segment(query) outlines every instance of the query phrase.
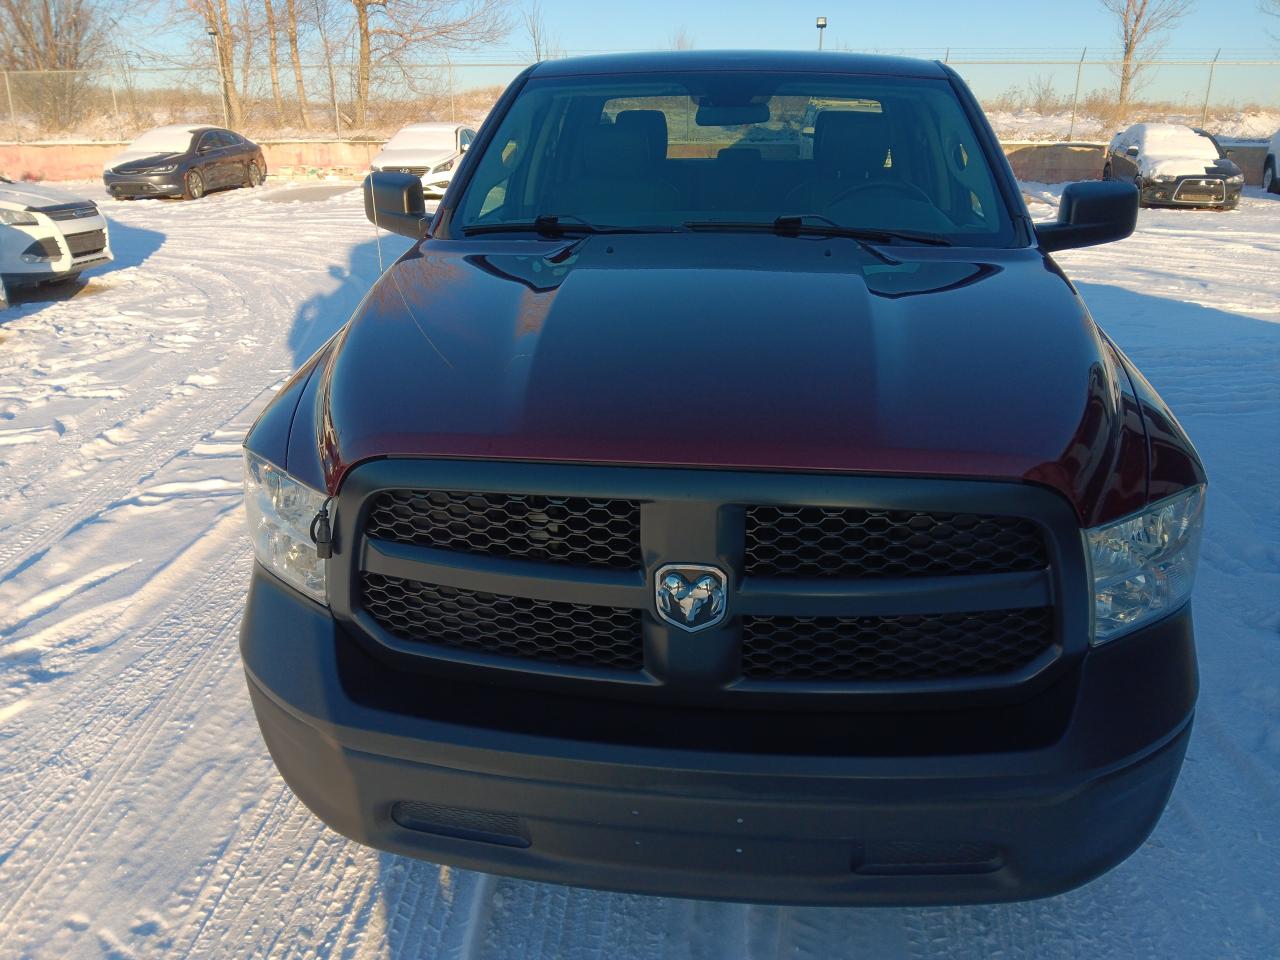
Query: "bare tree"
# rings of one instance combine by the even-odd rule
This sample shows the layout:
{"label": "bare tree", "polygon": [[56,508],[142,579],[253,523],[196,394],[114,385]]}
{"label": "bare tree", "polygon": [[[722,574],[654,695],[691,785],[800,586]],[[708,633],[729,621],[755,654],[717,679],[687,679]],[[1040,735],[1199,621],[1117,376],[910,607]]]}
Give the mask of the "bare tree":
{"label": "bare tree", "polygon": [[670,49],[675,50],[692,50],[695,46],[695,40],[688,32],[686,27],[682,25],[668,37],[668,41]]}
{"label": "bare tree", "polygon": [[[1272,17],[1280,18],[1280,0],[1259,0],[1259,8],[1262,13]],[[1273,39],[1280,39],[1280,33],[1269,32]]]}
{"label": "bare tree", "polygon": [[18,87],[17,96],[32,107],[45,125],[63,130],[78,120],[86,109],[85,93],[91,82],[90,76],[83,72],[101,64],[109,49],[109,38],[115,17],[106,0],[0,0],[0,69],[23,71],[64,71],[43,76],[33,75],[14,78],[12,86]]}
{"label": "bare tree", "polygon": [[311,129],[310,121],[307,112],[307,101],[302,69],[299,42],[299,25],[296,0],[286,0],[286,32],[295,81],[298,104],[299,118],[302,126],[306,131]]}
{"label": "bare tree", "polygon": [[268,61],[274,111],[277,125],[283,122],[283,108],[279,75],[278,52],[278,36],[277,25],[272,0],[263,0],[268,44]]}
{"label": "bare tree", "polygon": [[1169,32],[1191,11],[1193,0],[1101,0],[1102,7],[1114,16],[1122,45],[1122,57],[1119,70],[1118,112],[1123,115],[1134,89],[1136,80],[1144,67],[1143,60],[1155,56],[1166,42]]}
{"label": "bare tree", "polygon": [[253,69],[255,62],[255,49],[258,32],[254,16],[250,9],[250,0],[240,0],[237,22],[233,24],[235,39],[239,49],[241,74],[239,96],[242,104],[248,103],[252,95],[251,84]]}
{"label": "bare tree", "polygon": [[240,97],[235,84],[235,61],[239,31],[233,28],[228,0],[179,0],[179,12],[194,16],[214,41],[215,64],[218,74],[223,100],[231,127],[240,127],[242,120],[242,111]]}
{"label": "bare tree", "polygon": [[548,32],[540,3],[536,0],[523,11],[522,20],[526,36],[529,42],[534,60],[540,61],[564,56],[564,51],[559,45],[559,40]]}
{"label": "bare tree", "polygon": [[374,66],[389,63],[404,63],[408,57],[419,56],[424,49],[452,49],[475,46],[500,39],[510,32],[508,12],[512,0],[350,0],[355,13],[358,50],[356,82],[355,124],[363,129],[367,122],[367,110]]}

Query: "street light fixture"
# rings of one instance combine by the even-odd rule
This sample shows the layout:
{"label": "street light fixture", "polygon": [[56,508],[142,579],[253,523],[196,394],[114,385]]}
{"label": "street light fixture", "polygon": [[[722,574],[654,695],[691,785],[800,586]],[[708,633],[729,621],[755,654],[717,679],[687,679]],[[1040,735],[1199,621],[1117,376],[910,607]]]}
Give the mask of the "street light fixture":
{"label": "street light fixture", "polygon": [[823,50],[823,34],[827,25],[827,18],[822,16],[816,17],[816,25],[819,37],[818,44],[818,50]]}

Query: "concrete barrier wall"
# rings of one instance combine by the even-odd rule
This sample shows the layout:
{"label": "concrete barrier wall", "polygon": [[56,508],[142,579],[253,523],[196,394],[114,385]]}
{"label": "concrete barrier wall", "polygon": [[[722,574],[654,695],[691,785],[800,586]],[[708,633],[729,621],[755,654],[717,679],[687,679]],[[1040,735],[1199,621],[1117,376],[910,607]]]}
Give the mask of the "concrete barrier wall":
{"label": "concrete barrier wall", "polygon": [[[311,141],[283,140],[261,142],[270,176],[283,179],[360,178],[368,169],[368,161],[382,145],[377,141]],[[46,180],[98,180],[105,162],[125,147],[124,143],[0,143],[0,172],[19,179]],[[1096,178],[1101,174],[1106,144],[1081,142],[1073,143],[1009,142],[1002,144],[1014,172],[1020,180],[1053,183]],[[1226,152],[1242,167],[1248,184],[1259,185],[1267,147],[1260,144],[1225,144]]]}
{"label": "concrete barrier wall", "polygon": [[[105,162],[125,148],[125,143],[0,143],[0,171],[16,179],[49,180],[92,180],[100,178]],[[368,170],[369,160],[381,147],[382,142],[340,141],[265,141],[261,143],[269,172],[273,175],[290,179],[312,179],[329,176],[353,178],[361,176]]]}

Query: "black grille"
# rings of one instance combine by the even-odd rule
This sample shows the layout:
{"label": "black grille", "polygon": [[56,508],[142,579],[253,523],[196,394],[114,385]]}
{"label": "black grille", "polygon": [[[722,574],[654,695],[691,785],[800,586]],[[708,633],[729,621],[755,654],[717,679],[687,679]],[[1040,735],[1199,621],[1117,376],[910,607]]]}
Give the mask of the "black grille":
{"label": "black grille", "polygon": [[854,681],[910,681],[999,675],[1024,667],[1054,643],[1050,610],[1043,608],[968,613],[869,617],[745,617],[743,627],[742,675],[758,679]]}
{"label": "black grille", "polygon": [[639,610],[493,595],[366,573],[362,575],[362,604],[380,626],[400,638],[431,644],[471,649],[497,655],[623,670],[638,670],[644,663]]}
{"label": "black grille", "polygon": [[105,232],[100,230],[65,235],[65,238],[72,256],[79,256],[99,252],[104,249],[106,243]]}
{"label": "black grille", "polygon": [[449,550],[579,566],[634,570],[642,566],[639,529],[640,504],[630,500],[439,491],[395,490],[377,495],[366,520],[366,535],[373,538]]}
{"label": "black grille", "polygon": [[745,573],[749,576],[800,577],[887,578],[1003,573],[1041,569],[1048,565],[1044,545],[1037,526],[1029,520],[1011,517],[887,510],[808,507],[755,506],[747,508]]}

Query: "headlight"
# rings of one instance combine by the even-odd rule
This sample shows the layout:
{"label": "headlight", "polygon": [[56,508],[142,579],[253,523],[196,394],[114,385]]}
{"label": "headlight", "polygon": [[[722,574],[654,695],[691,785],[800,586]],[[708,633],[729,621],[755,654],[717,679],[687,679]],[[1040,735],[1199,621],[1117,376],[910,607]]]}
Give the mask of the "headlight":
{"label": "headlight", "polygon": [[177,163],[152,167],[141,171],[146,174],[160,174],[174,172],[177,168]]}
{"label": "headlight", "polygon": [[0,209],[0,224],[5,224],[15,226],[35,226],[38,222],[33,214],[23,211]]}
{"label": "headlight", "polygon": [[1202,528],[1205,488],[1200,484],[1116,523],[1084,531],[1084,542],[1094,588],[1093,643],[1103,643],[1157,619],[1176,608],[1190,595],[1194,581]]}
{"label": "headlight", "polygon": [[452,169],[456,161],[456,157],[438,165],[431,168],[430,173],[434,174],[444,172]]}
{"label": "headlight", "polygon": [[290,585],[322,603],[327,602],[325,562],[319,556],[310,534],[311,524],[327,501],[325,495],[302,484],[272,464],[245,450],[245,501],[250,535],[257,560],[266,568]]}
{"label": "headlight", "polygon": [[1230,184],[1241,184],[1244,182],[1244,178],[1243,174],[1236,174],[1227,178],[1226,182]]}
{"label": "headlight", "polygon": [[1155,175],[1149,178],[1151,182],[1162,183],[1170,183],[1176,181],[1177,177],[1174,175]]}

